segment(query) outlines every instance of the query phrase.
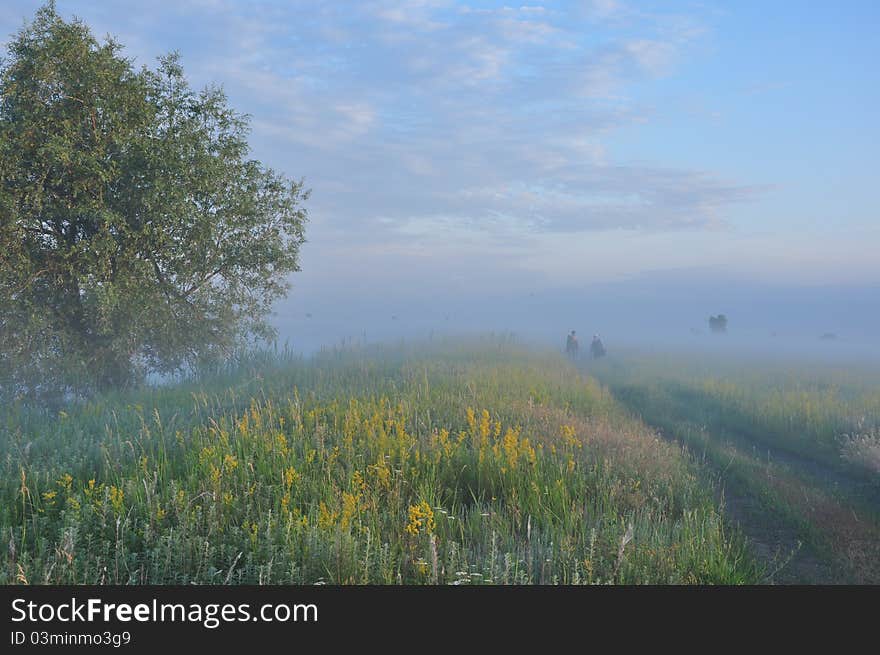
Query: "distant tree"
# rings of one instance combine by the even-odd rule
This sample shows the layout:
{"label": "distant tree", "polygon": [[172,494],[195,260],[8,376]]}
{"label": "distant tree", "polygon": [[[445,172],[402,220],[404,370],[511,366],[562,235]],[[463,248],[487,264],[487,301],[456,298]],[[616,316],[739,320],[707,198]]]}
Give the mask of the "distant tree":
{"label": "distant tree", "polygon": [[141,380],[148,371],[166,372],[226,353],[249,340],[273,334],[265,319],[273,301],[287,292],[287,274],[299,270],[298,257],[307,218],[302,202],[309,196],[302,186],[247,158],[248,117],[231,110],[221,89],[190,90],[176,53],[162,58],[157,70],[135,70],[113,39],[100,45],[81,21],[64,22],[50,2],[16,35],[0,65],[0,388],[33,393],[66,387],[87,390],[125,387]]}
{"label": "distant tree", "polygon": [[709,326],[710,330],[714,333],[725,333],[727,329],[727,318],[724,314],[720,314],[717,316],[709,316]]}

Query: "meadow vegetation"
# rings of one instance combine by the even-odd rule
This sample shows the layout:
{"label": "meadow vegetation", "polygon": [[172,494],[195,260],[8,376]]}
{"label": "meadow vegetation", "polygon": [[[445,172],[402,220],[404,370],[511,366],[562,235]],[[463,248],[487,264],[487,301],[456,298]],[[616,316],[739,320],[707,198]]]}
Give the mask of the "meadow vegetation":
{"label": "meadow vegetation", "polygon": [[684,445],[719,478],[727,496],[729,513],[737,513],[750,536],[776,544],[787,541],[789,549],[797,549],[800,541],[809,564],[797,559],[781,579],[790,582],[880,582],[880,373],[868,365],[848,366],[702,354],[632,352],[620,354],[612,361],[593,364],[590,369],[632,413],[674,441]]}
{"label": "meadow vegetation", "polygon": [[765,579],[744,541],[725,521],[699,465],[621,408],[608,391],[555,353],[531,351],[501,338],[426,344],[326,350],[308,359],[281,352],[256,353],[199,378],[125,394],[107,393],[52,414],[14,405],[5,408],[0,425],[2,464],[0,530],[5,546],[0,583],[254,583],[403,584],[754,583]]}

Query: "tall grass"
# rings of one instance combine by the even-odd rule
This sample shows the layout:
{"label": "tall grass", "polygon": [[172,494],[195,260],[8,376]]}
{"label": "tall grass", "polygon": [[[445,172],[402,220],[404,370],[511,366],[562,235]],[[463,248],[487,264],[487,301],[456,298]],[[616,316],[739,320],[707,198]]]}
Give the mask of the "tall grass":
{"label": "tall grass", "polygon": [[327,350],[308,360],[283,352],[258,353],[205,377],[129,395],[104,396],[51,416],[20,407],[7,408],[0,431],[3,478],[0,490],[0,530],[6,547],[0,583],[354,583],[358,584],[745,583],[760,581],[760,574],[739,536],[728,533],[709,492],[682,454],[621,411],[607,391],[554,354],[530,352],[503,341],[485,340],[416,346]]}
{"label": "tall grass", "polygon": [[[629,353],[608,362],[594,363],[591,369],[633,413],[686,446],[719,477],[742,518],[745,532],[765,540],[800,541],[807,546],[804,561],[795,558],[789,581],[877,583],[880,578],[880,515],[877,504],[880,491],[880,415],[877,390],[878,372],[867,369],[843,370],[823,365],[809,366],[782,362],[734,361],[713,357],[654,355]],[[806,561],[816,557],[819,565]]]}
{"label": "tall grass", "polygon": [[854,450],[851,436],[869,435],[880,428],[880,372],[857,368],[842,369],[828,365],[793,364],[784,362],[740,361],[715,357],[698,357],[694,355],[663,356],[632,353],[594,367],[593,372],[620,394],[644,404],[665,407],[668,413],[685,415],[712,430],[743,437],[751,441],[851,473],[876,476],[869,443]]}

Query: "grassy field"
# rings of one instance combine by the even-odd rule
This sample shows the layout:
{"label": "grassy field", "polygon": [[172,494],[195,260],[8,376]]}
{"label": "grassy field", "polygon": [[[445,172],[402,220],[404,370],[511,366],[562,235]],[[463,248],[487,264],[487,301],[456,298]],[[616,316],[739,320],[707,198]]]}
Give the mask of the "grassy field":
{"label": "grassy field", "polygon": [[49,415],[11,406],[4,409],[0,431],[3,476],[0,491],[0,533],[5,544],[0,583],[344,583],[397,584],[760,583],[767,573],[719,510],[715,490],[701,464],[632,416],[608,391],[556,354],[531,351],[501,339],[327,351],[308,359],[267,352],[206,378],[125,395],[107,396]]}
{"label": "grassy field", "polygon": [[650,354],[630,352],[588,366],[589,372],[598,377],[631,412],[672,440],[685,445],[704,466],[718,476],[725,494],[726,512],[751,538],[752,550],[764,556],[791,554],[787,566],[774,577],[782,582],[823,582],[880,583],[880,372],[867,366],[840,366],[691,354]]}

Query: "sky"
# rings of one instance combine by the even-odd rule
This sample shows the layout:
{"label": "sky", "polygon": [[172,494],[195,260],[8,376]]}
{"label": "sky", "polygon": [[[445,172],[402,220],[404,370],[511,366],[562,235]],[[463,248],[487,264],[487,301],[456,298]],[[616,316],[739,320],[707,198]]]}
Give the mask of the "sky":
{"label": "sky", "polygon": [[[275,308],[282,336],[305,345],[355,335],[384,337],[455,326],[565,333],[574,323],[586,331],[654,326],[693,335],[711,313],[726,312],[735,324],[754,333],[835,331],[863,342],[880,334],[880,147],[879,115],[880,4],[872,1],[813,2],[588,0],[529,4],[440,0],[367,0],[362,2],[190,0],[115,1],[57,0],[60,14],[82,18],[99,37],[112,33],[138,65],[155,66],[157,56],[177,49],[192,85],[221,84],[234,108],[251,116],[251,155],[311,188],[307,242],[289,297]],[[0,7],[0,41],[9,38],[42,3],[35,0],[4,0]]]}

